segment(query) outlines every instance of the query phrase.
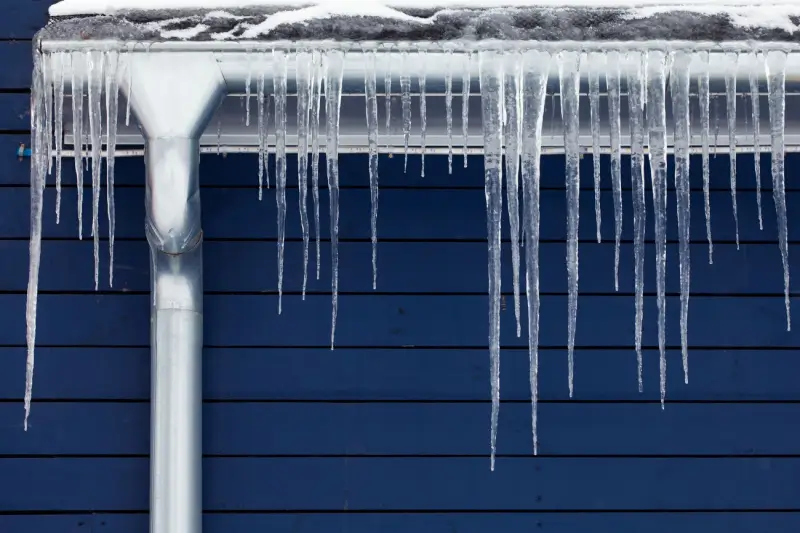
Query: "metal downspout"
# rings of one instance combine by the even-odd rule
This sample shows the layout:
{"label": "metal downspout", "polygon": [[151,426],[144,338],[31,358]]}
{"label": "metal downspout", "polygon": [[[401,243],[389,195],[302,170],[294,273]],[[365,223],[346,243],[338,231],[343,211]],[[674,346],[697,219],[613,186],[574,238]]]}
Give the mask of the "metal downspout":
{"label": "metal downspout", "polygon": [[145,138],[146,190],[146,232],[151,254],[151,355],[152,359],[151,410],[150,533],[200,533],[202,529],[202,406],[203,274],[201,214],[199,183],[199,138],[226,91],[224,80],[212,55],[203,53],[153,53],[137,55],[130,59],[130,101]]}

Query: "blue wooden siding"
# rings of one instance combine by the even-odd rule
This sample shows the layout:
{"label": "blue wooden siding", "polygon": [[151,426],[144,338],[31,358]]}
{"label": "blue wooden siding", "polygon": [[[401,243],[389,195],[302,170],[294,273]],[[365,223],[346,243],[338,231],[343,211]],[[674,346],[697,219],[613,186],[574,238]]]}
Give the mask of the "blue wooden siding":
{"label": "blue wooden siding", "polygon": [[[257,202],[255,157],[204,157],[201,168],[206,259],[205,388],[204,424],[206,533],[295,532],[470,533],[531,531],[624,533],[791,532],[800,530],[800,387],[799,332],[785,332],[781,274],[767,159],[763,159],[765,230],[758,231],[751,156],[739,159],[741,250],[734,243],[726,156],[712,161],[712,215],[716,264],[708,265],[698,160],[693,159],[692,272],[690,383],[684,386],[679,351],[677,249],[672,194],[668,275],[669,401],[663,413],[659,405],[653,250],[648,247],[645,298],[645,393],[636,392],[629,174],[625,163],[625,216],[619,293],[613,291],[613,203],[604,159],[603,244],[595,244],[590,158],[583,160],[580,291],[574,400],[567,398],[565,224],[562,157],[546,158],[542,179],[542,334],[540,427],[541,457],[531,457],[527,342],[514,336],[510,264],[504,264],[502,396],[497,472],[488,471],[489,412],[484,203],[480,158],[448,177],[445,158],[428,158],[427,178],[419,178],[419,159],[412,159],[404,176],[401,158],[381,158],[379,291],[371,291],[367,165],[363,157],[342,157],[341,302],[336,351],[328,350],[330,301],[327,193],[322,190],[322,277],[309,280],[309,296],[301,303],[301,251],[295,188],[290,188],[284,312],[276,315],[275,208],[271,190]],[[76,240],[74,171],[66,168],[62,224],[55,225],[53,189],[47,193],[34,406],[29,432],[22,432],[25,285],[27,277],[28,162],[15,159],[15,147],[27,140],[31,34],[43,21],[47,2],[4,3],[0,29],[0,249],[0,517],[1,533],[141,533],[147,529],[149,413],[148,259],[143,227],[143,164],[141,159],[118,160],[116,287],[93,292],[91,242]],[[789,217],[791,273],[800,281],[800,217]],[[800,188],[791,172],[800,157],[787,157],[789,212],[800,207]]]}

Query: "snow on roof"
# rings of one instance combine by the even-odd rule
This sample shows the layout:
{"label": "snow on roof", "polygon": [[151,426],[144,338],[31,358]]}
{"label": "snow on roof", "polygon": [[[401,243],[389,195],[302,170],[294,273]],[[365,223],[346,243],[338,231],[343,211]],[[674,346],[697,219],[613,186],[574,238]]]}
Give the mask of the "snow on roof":
{"label": "snow on roof", "polygon": [[49,15],[54,16],[93,15],[112,15],[123,11],[229,9],[268,7],[273,8],[292,8],[318,6],[341,13],[347,11],[357,15],[360,11],[384,8],[397,9],[432,9],[525,7],[536,8],[561,7],[606,8],[657,8],[671,10],[675,9],[706,12],[726,12],[731,8],[751,7],[755,10],[775,12],[780,7],[800,7],[800,0],[768,0],[760,2],[753,0],[62,0],[49,8]]}

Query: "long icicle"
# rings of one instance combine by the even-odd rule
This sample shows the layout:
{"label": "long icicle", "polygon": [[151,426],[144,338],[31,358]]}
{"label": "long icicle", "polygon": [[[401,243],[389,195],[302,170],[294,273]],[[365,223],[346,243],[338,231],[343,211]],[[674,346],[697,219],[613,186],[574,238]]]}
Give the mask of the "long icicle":
{"label": "long icicle", "polygon": [[320,143],[319,139],[320,123],[321,91],[323,79],[322,64],[322,56],[320,51],[314,51],[312,55],[312,75],[310,100],[311,108],[311,115],[310,122],[311,136],[312,194],[315,224],[316,258],[316,280],[320,279],[320,247],[321,233],[320,228],[319,173]]}
{"label": "long icicle", "polygon": [[637,69],[629,74],[627,82],[628,90],[631,144],[631,169],[634,236],[635,308],[635,346],[637,361],[638,392],[643,392],[642,326],[643,322],[644,260],[644,246],[646,214],[644,166],[644,83],[645,79],[643,53],[635,51],[634,58]]}
{"label": "long icicle", "polygon": [[278,266],[278,315],[282,312],[283,273],[284,265],[286,206],[286,190],[287,174],[286,161],[287,95],[287,56],[284,51],[276,50],[273,54],[273,85],[275,112],[276,138],[276,199],[278,240],[277,244]]}
{"label": "long icicle", "polygon": [[47,163],[45,143],[49,143],[44,124],[44,77],[42,68],[43,58],[41,52],[35,50],[33,54],[33,79],[31,95],[31,127],[32,157],[30,175],[30,200],[31,204],[30,217],[30,258],[26,307],[26,341],[27,345],[26,376],[24,399],[24,430],[27,431],[31,407],[34,368],[39,274],[41,254],[43,199]]}
{"label": "long icicle", "polygon": [[614,279],[615,291],[619,291],[619,271],[620,245],[623,223],[622,200],[621,163],[621,121],[619,52],[613,51],[607,55],[606,81],[608,94],[611,154],[611,173],[613,193],[615,230]]}
{"label": "long icicle", "polygon": [[727,119],[729,146],[730,178],[731,194],[735,228],[736,244],[738,250],[739,248],[739,232],[736,181],[736,153],[737,149],[736,134],[736,98],[737,84],[738,54],[734,53],[728,53],[729,67],[726,71],[725,82],[727,109]]}
{"label": "long icicle", "polygon": [[298,200],[303,242],[303,272],[302,299],[305,300],[308,279],[309,237],[309,224],[307,208],[308,184],[308,128],[310,112],[309,104],[312,80],[311,67],[312,56],[308,51],[302,51],[296,55],[297,89],[297,116],[298,160]]}
{"label": "long icicle", "polygon": [[119,85],[118,72],[120,53],[116,51],[107,51],[106,56],[105,99],[107,120],[106,124],[107,145],[106,168],[106,192],[108,227],[109,243],[109,286],[113,288],[114,265],[115,222],[116,218],[115,209],[115,195],[114,191],[115,177],[115,163],[116,141],[118,114]]}
{"label": "long icicle", "polygon": [[79,240],[82,240],[83,234],[83,179],[84,169],[82,163],[84,157],[83,142],[84,134],[83,130],[84,120],[84,85],[81,79],[76,77],[76,72],[80,67],[83,57],[83,52],[71,52],[71,76],[72,98],[73,131],[74,157],[74,166],[76,174],[77,207],[78,229],[78,234]]}
{"label": "long icicle", "polygon": [[701,57],[703,68],[698,78],[698,95],[700,107],[701,125],[702,165],[705,221],[708,246],[708,252],[709,264],[713,264],[713,246],[711,230],[710,189],[710,110],[709,64],[710,58],[708,51],[701,52]]}
{"label": "long icicle", "polygon": [[424,50],[419,53],[419,73],[418,77],[419,95],[420,117],[421,126],[420,131],[421,147],[420,145],[421,163],[421,177],[425,178],[425,158],[427,131],[427,108],[426,79],[427,75],[426,71],[427,55]]}
{"label": "long icicle", "polygon": [[[761,194],[761,168],[760,164],[761,160],[760,134],[760,101],[759,74],[757,70],[751,69],[749,73],[749,84],[752,107],[753,137],[754,145],[754,167],[756,186],[757,205],[759,229],[763,231],[763,224]],[[755,56],[754,63],[757,63],[759,57]]]}
{"label": "long icicle", "polygon": [[523,199],[523,223],[525,239],[526,288],[528,316],[529,377],[530,381],[532,410],[532,434],[534,455],[538,454],[538,359],[540,302],[539,281],[540,196],[540,167],[542,127],[550,60],[549,53],[527,52],[523,61],[523,91],[524,99],[523,108],[521,156],[522,160],[521,167]]}
{"label": "long icicle", "polygon": [[463,167],[467,169],[468,163],[468,151],[469,131],[468,127],[470,94],[471,88],[471,71],[473,60],[473,54],[469,53],[466,57],[467,66],[462,73],[462,105],[461,109],[462,121],[463,151]]}
{"label": "long icicle", "polygon": [[666,100],[665,96],[666,66],[664,51],[651,51],[648,56],[647,111],[648,137],[650,159],[651,183],[654,207],[654,213],[658,322],[658,340],[660,359],[660,388],[662,409],[664,405],[666,389],[666,354],[665,350],[666,330],[666,299],[665,295],[666,255],[667,185],[666,181],[667,165],[666,140]]}
{"label": "long icicle", "polygon": [[480,52],[480,84],[483,124],[485,190],[487,214],[488,253],[489,317],[490,379],[492,402],[490,443],[491,447],[490,468],[494,471],[500,400],[500,322],[501,300],[501,234],[502,212],[502,187],[503,119],[502,115],[503,101],[503,71],[500,53],[488,52]]}
{"label": "long icicle", "polygon": [[373,272],[372,287],[374,291],[377,286],[377,226],[379,191],[378,160],[378,112],[376,78],[376,52],[372,50],[366,53],[365,88],[366,110],[366,118],[369,148],[369,173],[371,208],[371,232],[372,254],[372,268]]}
{"label": "long icicle", "polygon": [[[258,143],[258,198],[260,202],[263,198],[263,184],[265,171],[268,172],[267,119],[269,115],[266,97],[265,76],[265,70],[262,64],[258,72],[256,92],[257,94],[257,115]],[[221,121],[218,127],[218,140],[221,134]],[[218,149],[220,145],[218,141]]]}
{"label": "long icicle", "polygon": [[684,374],[684,382],[688,385],[688,316],[690,289],[690,164],[690,140],[691,136],[690,117],[690,65],[692,56],[690,52],[681,51],[674,54],[670,79],[674,125],[675,180],[679,247],[680,298],[681,310],[680,320],[682,359]]}
{"label": "long icicle", "polygon": [[392,101],[392,67],[390,58],[392,54],[389,54],[386,60],[385,66],[386,68],[384,76],[385,106],[385,126],[386,146],[387,152],[391,145],[391,123]]}
{"label": "long icicle", "polygon": [[596,238],[598,243],[601,243],[601,207],[600,136],[600,65],[597,64],[604,59],[604,54],[598,53],[592,53],[589,57],[589,91],[592,146],[593,177],[594,185],[595,216],[596,228]]}
{"label": "long icicle", "polygon": [[101,174],[102,162],[101,158],[102,128],[102,108],[101,103],[103,72],[104,67],[103,62],[104,57],[101,52],[89,52],[87,56],[88,94],[91,151],[92,201],[92,227],[91,234],[93,238],[94,256],[94,287],[97,292],[99,288],[99,208],[101,181]]}
{"label": "long icicle", "polygon": [[448,48],[447,53],[447,67],[445,73],[445,97],[446,119],[446,129],[448,141],[448,174],[452,174],[453,150],[453,118],[452,113],[453,109],[452,102],[453,98],[452,81],[452,50]]}
{"label": "long icicle", "polygon": [[785,86],[787,53],[782,51],[771,51],[767,53],[765,64],[766,65],[769,99],[770,121],[771,134],[773,195],[776,210],[779,241],[783,267],[784,291],[787,326],[787,331],[791,330],[790,298],[789,294],[790,278],[789,270],[787,214],[785,191],[785,141],[784,137],[785,127]]}
{"label": "long icicle", "polygon": [[577,52],[566,52],[561,55],[561,62],[559,66],[562,113],[564,120],[564,134],[566,169],[567,227],[567,253],[568,295],[568,374],[569,396],[573,397],[574,387],[574,350],[576,331],[578,299],[579,266],[578,247],[580,178],[579,169],[580,150],[579,139],[580,132],[579,117],[580,62],[581,54]]}
{"label": "long icicle", "polygon": [[520,252],[519,176],[520,152],[522,121],[522,96],[521,92],[522,78],[521,68],[522,66],[521,55],[513,54],[509,60],[505,74],[504,100],[505,108],[505,127],[504,132],[507,203],[511,242],[513,283],[514,307],[517,337],[521,337],[520,312]]}
{"label": "long icicle", "polygon": [[331,227],[332,279],[331,349],[333,350],[338,309],[338,266],[339,260],[338,251],[339,197],[339,170],[338,166],[339,122],[343,75],[344,53],[336,50],[327,52],[325,70],[326,116],[327,120],[327,130],[326,155],[330,208]]}
{"label": "long icicle", "polygon": [[408,153],[411,124],[411,84],[409,60],[409,55],[407,51],[403,51],[400,77],[403,126],[404,148],[404,172],[407,172]]}

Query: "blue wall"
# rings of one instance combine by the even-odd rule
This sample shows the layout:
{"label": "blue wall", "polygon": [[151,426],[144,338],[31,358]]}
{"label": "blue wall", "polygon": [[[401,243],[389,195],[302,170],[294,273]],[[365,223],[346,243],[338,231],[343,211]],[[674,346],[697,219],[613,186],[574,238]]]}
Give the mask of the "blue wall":
{"label": "blue wall", "polygon": [[[205,393],[205,532],[382,533],[577,532],[792,532],[800,530],[800,389],[799,332],[785,332],[781,269],[770,189],[764,189],[764,232],[757,225],[752,158],[739,158],[741,250],[735,250],[726,156],[714,160],[712,201],[715,265],[708,265],[698,160],[693,159],[692,273],[690,383],[684,386],[679,351],[677,252],[673,194],[670,201],[668,405],[663,413],[659,405],[653,249],[648,247],[645,306],[645,393],[637,393],[633,344],[633,284],[629,177],[625,160],[625,225],[619,293],[613,289],[613,222],[609,175],[603,174],[604,242],[595,244],[590,157],[583,160],[581,274],[574,400],[567,399],[563,158],[545,160],[542,199],[542,352],[539,458],[531,457],[527,342],[514,336],[509,260],[504,265],[502,396],[497,472],[489,472],[489,428],[485,220],[480,158],[448,177],[445,158],[428,158],[426,179],[419,179],[419,158],[402,174],[402,158],[381,158],[379,291],[371,291],[367,164],[363,157],[342,157],[341,300],[336,352],[329,351],[329,244],[323,243],[322,279],[309,281],[309,296],[301,303],[301,253],[295,188],[290,189],[284,311],[276,315],[275,207],[271,190],[257,202],[255,157],[204,158],[201,169],[206,256]],[[55,225],[53,188],[47,191],[34,404],[30,430],[23,433],[24,319],[28,224],[28,162],[15,159],[15,147],[28,139],[29,40],[43,20],[47,2],[3,3],[0,39],[0,162],[0,350],[0,533],[142,533],[147,529],[149,413],[148,258],[143,229],[143,165],[140,159],[118,160],[116,284],[92,292],[92,242],[76,240],[75,174],[67,169],[61,225]],[[791,270],[800,281],[800,217],[789,221]],[[800,206],[800,190],[791,174],[787,181],[789,212]],[[327,193],[322,191],[323,235],[327,235]],[[761,174],[769,185],[767,159]],[[108,267],[103,242],[102,273]]]}

